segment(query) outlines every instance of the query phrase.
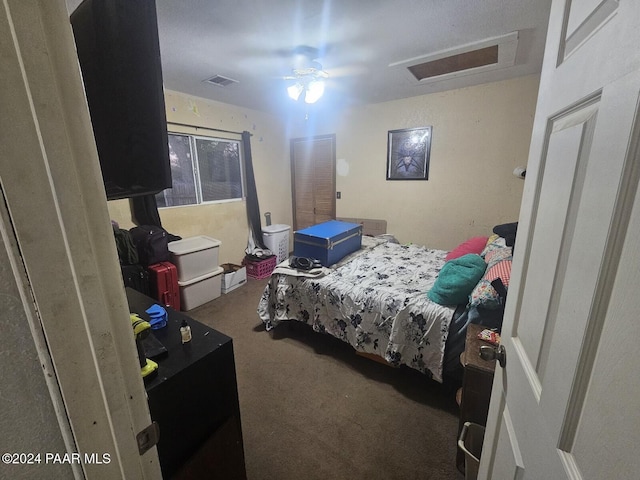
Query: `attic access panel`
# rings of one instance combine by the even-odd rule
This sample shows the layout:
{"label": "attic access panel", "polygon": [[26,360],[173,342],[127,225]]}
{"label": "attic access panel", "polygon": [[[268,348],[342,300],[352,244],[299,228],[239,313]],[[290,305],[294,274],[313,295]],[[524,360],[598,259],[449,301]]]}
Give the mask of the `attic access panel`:
{"label": "attic access panel", "polygon": [[424,84],[452,78],[500,69],[515,65],[519,35],[517,31],[505,35],[489,38],[450,49],[416,57],[389,64],[390,68],[401,68],[412,83]]}
{"label": "attic access panel", "polygon": [[432,77],[438,76],[493,64],[498,63],[498,46],[494,45],[487,47],[454,55],[408,67],[408,69],[414,76],[419,81]]}

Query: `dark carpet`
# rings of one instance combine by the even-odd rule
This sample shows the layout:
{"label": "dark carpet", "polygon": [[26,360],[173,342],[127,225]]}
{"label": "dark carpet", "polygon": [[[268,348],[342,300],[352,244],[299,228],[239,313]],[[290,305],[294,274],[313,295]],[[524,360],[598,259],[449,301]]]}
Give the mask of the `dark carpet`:
{"label": "dark carpet", "polygon": [[458,422],[454,386],[440,384],[409,368],[393,368],[356,355],[350,346],[328,335],[313,332],[308,326],[295,322],[280,325],[270,333],[265,331],[256,311],[259,299],[267,280],[249,280],[245,285],[189,312],[190,316],[233,338],[248,480],[326,480],[330,479],[405,480],[459,480],[465,477],[455,467]]}

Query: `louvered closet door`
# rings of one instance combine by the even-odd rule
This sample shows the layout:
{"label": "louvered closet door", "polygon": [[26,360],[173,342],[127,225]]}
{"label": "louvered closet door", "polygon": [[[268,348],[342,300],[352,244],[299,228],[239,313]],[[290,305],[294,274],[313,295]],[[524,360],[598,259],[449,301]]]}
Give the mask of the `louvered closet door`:
{"label": "louvered closet door", "polygon": [[294,230],[302,229],[315,224],[324,222],[335,218],[335,135],[322,136],[292,139],[291,142],[292,179]]}

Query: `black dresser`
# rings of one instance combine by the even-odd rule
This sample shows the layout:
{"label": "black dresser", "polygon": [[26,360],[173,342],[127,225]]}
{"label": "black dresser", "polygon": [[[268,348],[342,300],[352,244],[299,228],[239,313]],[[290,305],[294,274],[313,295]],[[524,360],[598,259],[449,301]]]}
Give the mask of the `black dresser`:
{"label": "black dresser", "polygon": [[[246,475],[232,338],[194,320],[182,313],[167,307],[168,317],[167,326],[151,332],[168,351],[154,360],[159,364],[157,375],[145,381],[151,417],[160,427],[160,437],[157,447],[164,479],[196,479],[200,478],[234,480],[246,480]],[[158,301],[127,287],[126,292],[131,312],[148,319],[144,311]],[[183,345],[179,329],[184,318],[191,327],[192,341]]]}

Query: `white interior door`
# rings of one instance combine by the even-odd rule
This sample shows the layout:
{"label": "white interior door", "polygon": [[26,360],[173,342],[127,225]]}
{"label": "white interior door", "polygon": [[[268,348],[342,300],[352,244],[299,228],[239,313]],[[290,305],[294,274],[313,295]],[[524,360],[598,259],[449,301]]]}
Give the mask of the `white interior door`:
{"label": "white interior door", "polygon": [[506,368],[496,371],[479,478],[506,479],[626,479],[640,476],[640,417],[638,413],[640,384],[637,380],[640,331],[640,210],[638,188],[640,172],[638,115],[640,94],[640,3],[627,0],[555,0],[552,5],[546,49],[515,252],[512,277],[502,333],[507,353]]}

